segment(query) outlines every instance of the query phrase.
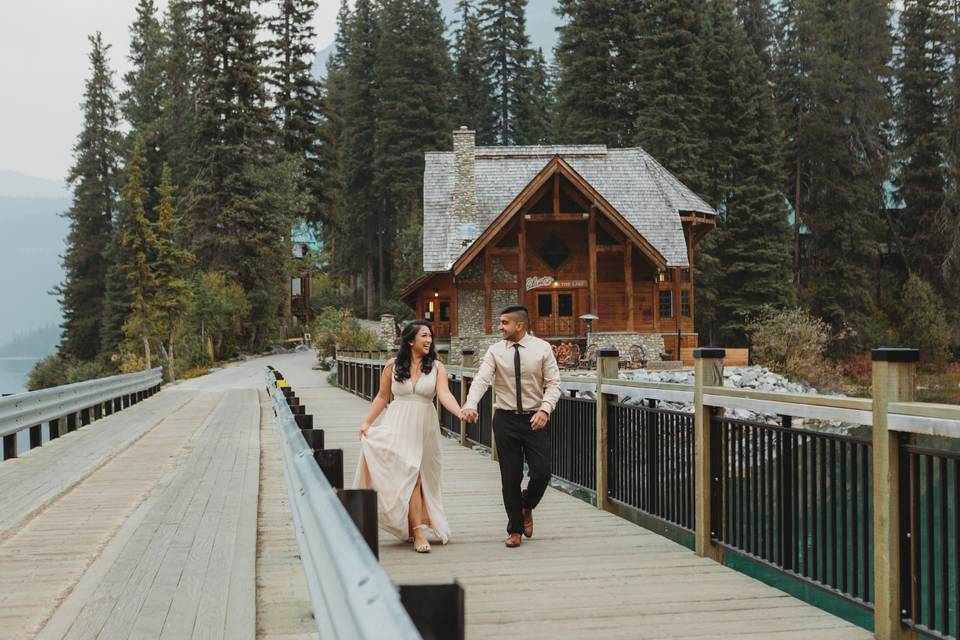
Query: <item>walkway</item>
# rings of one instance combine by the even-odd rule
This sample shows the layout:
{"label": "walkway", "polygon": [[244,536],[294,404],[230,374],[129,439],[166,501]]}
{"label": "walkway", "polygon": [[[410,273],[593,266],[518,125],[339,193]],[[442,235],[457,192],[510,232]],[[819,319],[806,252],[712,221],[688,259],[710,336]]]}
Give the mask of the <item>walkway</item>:
{"label": "walkway", "polygon": [[[0,482],[9,489],[0,493],[0,637],[49,639],[202,638],[302,640],[316,638],[290,520],[274,419],[262,389],[264,365],[272,364],[283,372],[325,433],[328,446],[344,448],[347,482],[351,481],[358,452],[357,427],[369,403],[326,384],[326,373],[313,370],[313,354],[296,354],[246,362],[195,380],[173,385],[138,405],[85,427],[0,466]],[[871,634],[734,571],[697,557],[686,548],[551,488],[536,515],[536,536],[514,551],[502,546],[504,521],[496,465],[484,455],[445,440],[445,501],[455,538],[426,557],[381,532],[381,562],[397,584],[460,581],[466,589],[467,638],[607,638],[870,638]]]}

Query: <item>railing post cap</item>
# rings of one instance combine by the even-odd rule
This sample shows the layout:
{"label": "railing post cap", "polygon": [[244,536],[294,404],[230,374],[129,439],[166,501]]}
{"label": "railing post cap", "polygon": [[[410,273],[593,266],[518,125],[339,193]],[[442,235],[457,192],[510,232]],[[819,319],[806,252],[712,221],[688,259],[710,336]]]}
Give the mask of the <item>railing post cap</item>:
{"label": "railing post cap", "polygon": [[919,361],[919,350],[908,348],[880,347],[871,351],[872,361],[881,361],[901,363],[915,363]]}
{"label": "railing post cap", "polygon": [[449,348],[445,347],[441,347],[436,349],[436,351],[439,353],[447,353],[449,352]]}
{"label": "railing post cap", "polygon": [[607,347],[605,348],[601,348],[597,350],[597,357],[619,357],[619,351],[614,347]]}
{"label": "railing post cap", "polygon": [[465,349],[461,349],[461,354],[464,355],[473,355],[475,354],[475,350],[471,348],[463,348]]}
{"label": "railing post cap", "polygon": [[718,359],[725,358],[725,348],[696,348],[693,352],[694,359]]}

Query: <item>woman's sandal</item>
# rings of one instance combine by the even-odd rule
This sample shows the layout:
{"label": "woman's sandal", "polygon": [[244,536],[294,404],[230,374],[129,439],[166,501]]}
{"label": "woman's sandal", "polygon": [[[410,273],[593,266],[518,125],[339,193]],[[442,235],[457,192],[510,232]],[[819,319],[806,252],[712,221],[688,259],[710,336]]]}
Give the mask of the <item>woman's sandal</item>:
{"label": "woman's sandal", "polygon": [[[425,541],[423,544],[417,545],[414,541],[414,548],[416,552],[421,553],[428,553],[431,551],[431,547],[429,543]],[[425,524],[421,524],[413,528],[415,529],[429,530],[429,526]]]}

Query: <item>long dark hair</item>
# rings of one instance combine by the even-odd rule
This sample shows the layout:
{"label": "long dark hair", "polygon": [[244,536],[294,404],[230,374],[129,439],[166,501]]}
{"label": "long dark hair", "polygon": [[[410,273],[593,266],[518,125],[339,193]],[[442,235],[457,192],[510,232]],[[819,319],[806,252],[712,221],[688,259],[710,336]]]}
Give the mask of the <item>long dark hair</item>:
{"label": "long dark hair", "polygon": [[[433,337],[432,325],[429,321],[417,319],[412,321],[405,325],[401,333],[399,349],[394,364],[394,376],[397,381],[401,382],[411,377],[411,365],[412,359],[410,343],[414,340],[422,327],[426,327]],[[423,374],[429,374],[437,357],[432,340],[429,351],[421,360],[421,370]]]}

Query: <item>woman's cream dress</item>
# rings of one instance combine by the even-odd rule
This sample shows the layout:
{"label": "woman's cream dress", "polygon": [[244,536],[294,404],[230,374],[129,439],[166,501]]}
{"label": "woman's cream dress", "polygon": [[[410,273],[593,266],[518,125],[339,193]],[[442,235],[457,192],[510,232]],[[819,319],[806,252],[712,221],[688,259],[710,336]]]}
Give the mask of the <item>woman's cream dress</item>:
{"label": "woman's cream dress", "polygon": [[430,373],[422,375],[414,387],[411,378],[399,382],[393,377],[391,387],[394,399],[389,405],[379,421],[368,429],[366,437],[361,439],[361,451],[354,483],[355,488],[373,489],[377,490],[379,526],[405,541],[410,535],[408,524],[409,503],[419,474],[429,525],[441,542],[446,544],[451,534],[443,508],[441,486],[442,464],[440,446],[440,430],[437,412],[433,400],[436,393],[438,366],[436,362]]}

